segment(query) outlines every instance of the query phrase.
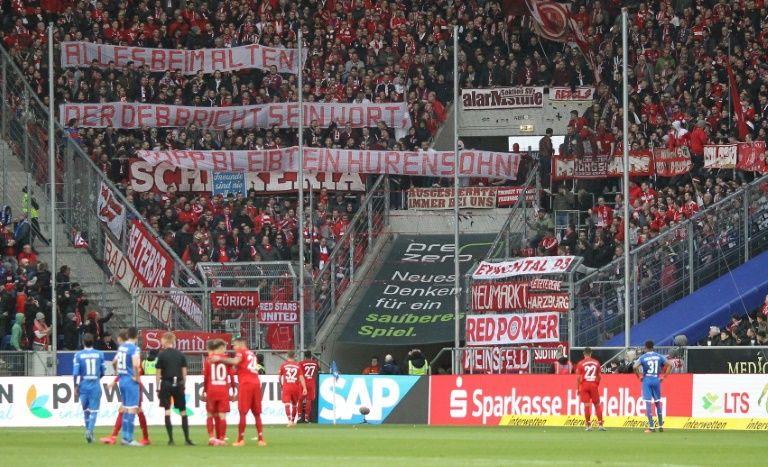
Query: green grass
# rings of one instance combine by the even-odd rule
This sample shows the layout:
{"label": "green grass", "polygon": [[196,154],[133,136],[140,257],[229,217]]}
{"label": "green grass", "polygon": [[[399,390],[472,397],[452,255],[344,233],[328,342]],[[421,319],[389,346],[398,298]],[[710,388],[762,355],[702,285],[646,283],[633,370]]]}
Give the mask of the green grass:
{"label": "green grass", "polygon": [[[137,448],[96,444],[87,446],[81,429],[0,429],[0,465],[5,466],[142,466],[235,466],[270,465],[356,467],[361,466],[457,466],[480,465],[531,466],[584,466],[591,465],[628,467],[675,466],[748,466],[766,465],[765,448],[768,438],[761,432],[668,431],[664,433],[645,434],[640,430],[613,430],[606,432],[585,432],[579,429],[560,428],[534,429],[499,427],[446,427],[378,425],[358,426],[300,426],[292,428],[265,426],[266,447],[258,447],[254,441],[242,448],[206,446],[207,435],[201,427],[193,428],[193,439],[200,444],[194,447],[167,446],[164,427],[150,427],[153,446]],[[107,428],[98,428],[96,436],[107,435]],[[246,440],[255,435],[249,427]],[[175,429],[177,440],[181,435],[178,425]],[[230,425],[228,432],[231,437],[235,433]]]}

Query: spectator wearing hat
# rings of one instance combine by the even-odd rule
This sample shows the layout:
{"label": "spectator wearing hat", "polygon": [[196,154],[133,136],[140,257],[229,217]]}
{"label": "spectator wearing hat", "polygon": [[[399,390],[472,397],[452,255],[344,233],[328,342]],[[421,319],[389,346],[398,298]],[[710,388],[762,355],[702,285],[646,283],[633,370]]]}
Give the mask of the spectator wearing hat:
{"label": "spectator wearing hat", "polygon": [[385,375],[401,375],[401,370],[394,359],[392,355],[388,354],[385,357],[384,365],[382,366],[380,374]]}
{"label": "spectator wearing hat", "polygon": [[25,315],[22,313],[16,313],[14,323],[12,327],[11,333],[10,346],[12,350],[20,351],[25,350],[28,345],[25,330]]}
{"label": "spectator wearing hat", "polygon": [[99,312],[95,310],[91,310],[86,314],[86,318],[83,324],[83,333],[88,333],[94,336],[94,341],[97,342],[101,341],[105,332],[104,325],[113,318],[113,311],[108,311],[106,316],[102,318]]}
{"label": "spectator wearing hat", "polygon": [[49,347],[50,337],[52,333],[52,329],[47,324],[45,320],[45,314],[37,311],[33,325],[33,351],[47,351]]}

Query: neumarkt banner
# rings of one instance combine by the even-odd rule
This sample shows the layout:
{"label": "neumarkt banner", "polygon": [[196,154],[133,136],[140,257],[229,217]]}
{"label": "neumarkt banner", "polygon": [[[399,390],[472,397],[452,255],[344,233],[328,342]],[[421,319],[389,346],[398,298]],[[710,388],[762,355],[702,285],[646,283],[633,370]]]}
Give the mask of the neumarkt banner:
{"label": "neumarkt banner", "polygon": [[[350,319],[339,341],[347,343],[379,345],[406,345],[451,342],[454,337],[454,261],[455,252],[453,235],[401,235],[395,241],[392,249],[371,285],[366,290],[360,307]],[[474,263],[486,255],[494,238],[494,235],[472,234],[462,234],[459,250],[460,268],[462,278]],[[461,335],[464,336],[464,313],[462,308],[461,319]],[[460,302],[464,305],[464,296]]]}

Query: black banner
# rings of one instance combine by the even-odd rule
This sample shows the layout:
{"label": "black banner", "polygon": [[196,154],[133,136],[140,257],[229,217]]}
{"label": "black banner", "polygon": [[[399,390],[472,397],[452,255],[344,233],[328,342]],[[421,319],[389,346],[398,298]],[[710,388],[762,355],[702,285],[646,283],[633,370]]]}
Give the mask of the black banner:
{"label": "black banner", "polygon": [[689,347],[687,367],[689,373],[710,374],[768,374],[768,347],[756,347],[747,346],[743,347]]}
{"label": "black banner", "polygon": [[[394,241],[391,251],[362,298],[360,307],[351,317],[339,341],[346,343],[381,345],[405,345],[452,342],[454,337],[454,237],[450,235],[402,235]],[[459,253],[461,280],[471,266],[485,256],[493,240],[494,235],[464,234]],[[462,337],[464,324],[462,319]]]}

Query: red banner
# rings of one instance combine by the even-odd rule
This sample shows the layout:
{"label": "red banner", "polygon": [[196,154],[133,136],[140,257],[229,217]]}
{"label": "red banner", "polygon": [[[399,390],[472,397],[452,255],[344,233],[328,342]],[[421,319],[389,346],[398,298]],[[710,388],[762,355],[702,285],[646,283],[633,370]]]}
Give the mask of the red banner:
{"label": "red banner", "polygon": [[654,166],[655,172],[658,176],[669,177],[689,173],[692,165],[689,149],[683,146],[673,151],[666,149],[654,149],[653,153],[654,157]]}
{"label": "red banner", "polygon": [[173,261],[167,252],[159,243],[144,227],[139,221],[133,219],[130,231],[126,255],[138,279],[148,288],[168,288],[171,282],[173,270]]}
{"label": "red banner", "polygon": [[472,346],[530,344],[546,342],[560,342],[559,323],[559,313],[552,312],[544,313],[510,314],[497,314],[467,315],[466,320],[466,345]]}
{"label": "red banner", "polygon": [[757,141],[750,143],[739,143],[737,151],[738,152],[737,169],[745,171],[750,171],[762,173],[768,172],[768,165],[766,164],[765,157],[766,146],[765,141]]}
{"label": "red banner", "polygon": [[496,201],[497,207],[510,207],[514,206],[525,189],[525,201],[529,203],[535,203],[537,196],[537,192],[535,187],[513,186],[515,187],[499,187],[496,193],[497,197]]}
{"label": "red banner", "polygon": [[520,281],[520,282],[473,283],[471,288],[472,304],[472,311],[478,313],[523,310],[527,308],[529,283]]}
{"label": "red banner", "polygon": [[[505,416],[523,415],[542,416],[579,416],[584,412],[576,388],[576,375],[471,375],[453,376],[431,376],[430,385],[429,423],[440,425],[498,425]],[[606,418],[623,416],[644,417],[646,405],[642,398],[641,384],[634,375],[604,375],[599,388]],[[665,415],[691,417],[693,375],[670,375],[662,385],[662,404]]]}
{"label": "red banner", "polygon": [[131,185],[134,191],[141,193],[147,192],[160,193],[176,192],[181,193],[210,193],[212,186],[209,172],[199,170],[175,167],[167,163],[163,163],[153,166],[148,162],[138,159],[130,161],[130,175]]}
{"label": "red banner", "polygon": [[[653,175],[652,152],[647,150],[641,150],[637,151],[630,151],[629,158],[630,176],[648,176]],[[552,177],[553,181],[571,180],[575,178],[575,165],[576,157],[558,156],[553,157],[552,164]],[[622,154],[616,154],[607,160],[606,177],[621,177],[623,174]],[[588,167],[582,167],[582,172]]]}
{"label": "red banner", "polygon": [[[173,331],[176,337],[176,349],[183,352],[207,352],[206,343],[211,340],[218,339],[223,339],[229,348],[231,345],[231,334],[225,333],[214,333],[191,331]],[[161,337],[168,331],[164,330],[142,330],[140,333],[141,349],[144,350],[162,349]]]}
{"label": "red banner", "polygon": [[285,324],[296,325],[300,323],[299,314],[299,301],[282,302],[269,301],[259,303],[259,324]]}
{"label": "red banner", "polygon": [[570,311],[570,295],[567,293],[545,293],[530,293],[528,297],[527,306],[527,310],[532,312],[543,311],[547,311],[566,312]]}
{"label": "red banner", "polygon": [[220,310],[253,310],[259,307],[259,292],[231,291],[211,292],[211,305],[213,309]]}

